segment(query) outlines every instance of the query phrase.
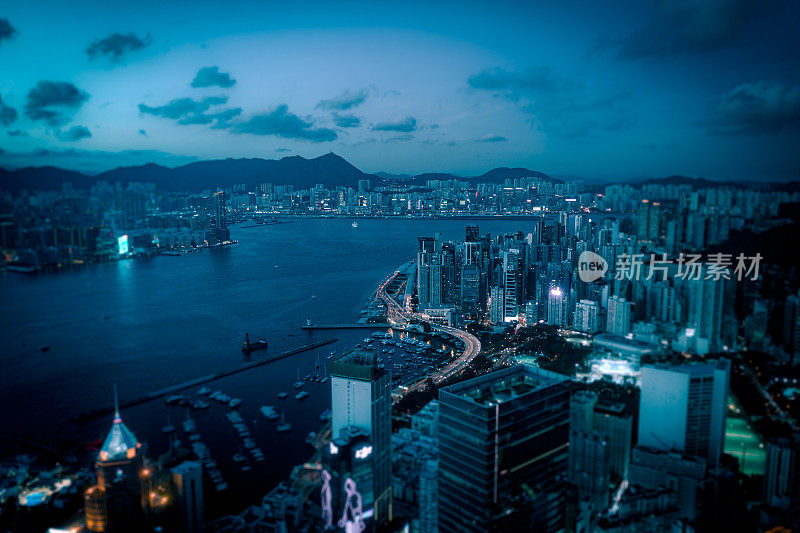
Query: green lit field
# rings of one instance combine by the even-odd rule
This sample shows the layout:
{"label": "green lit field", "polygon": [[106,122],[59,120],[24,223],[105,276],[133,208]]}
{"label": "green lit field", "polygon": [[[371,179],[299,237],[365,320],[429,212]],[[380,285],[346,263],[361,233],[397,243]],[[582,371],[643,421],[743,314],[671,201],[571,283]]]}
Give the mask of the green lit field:
{"label": "green lit field", "polygon": [[758,437],[744,418],[734,418],[736,415],[734,411],[729,411],[729,416],[727,420],[724,451],[738,459],[741,471],[747,475],[763,475],[765,466],[765,452]]}

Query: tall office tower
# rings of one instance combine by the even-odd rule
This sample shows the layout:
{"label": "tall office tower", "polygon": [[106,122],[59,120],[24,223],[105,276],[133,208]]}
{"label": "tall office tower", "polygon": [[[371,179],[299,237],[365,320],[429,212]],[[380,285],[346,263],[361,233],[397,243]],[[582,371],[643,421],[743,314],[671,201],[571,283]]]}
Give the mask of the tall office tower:
{"label": "tall office tower", "polygon": [[478,225],[467,225],[465,231],[465,242],[475,243],[479,242],[479,238],[480,234]]}
{"label": "tall office tower", "polygon": [[613,296],[608,299],[607,325],[606,329],[608,333],[621,336],[627,335],[631,330],[631,319],[632,303],[618,296]]}
{"label": "tall office tower", "polygon": [[595,404],[594,415],[594,430],[605,435],[608,446],[609,470],[616,480],[623,480],[628,478],[628,472],[630,461],[633,436],[633,415],[630,408],[623,403],[602,401]]}
{"label": "tall office tower", "polygon": [[226,195],[224,190],[219,190],[214,194],[215,206],[215,226],[217,230],[223,230],[227,228],[226,213]]}
{"label": "tall office tower", "polygon": [[575,311],[573,321],[573,328],[578,331],[589,333],[596,333],[599,329],[599,306],[597,302],[583,299],[576,303]]}
{"label": "tall office tower", "polygon": [[391,476],[391,399],[390,376],[386,370],[378,368],[376,361],[377,355],[374,351],[362,350],[354,350],[331,362],[330,368],[332,403],[332,434],[335,438],[342,430],[351,426],[362,429],[368,434],[371,447],[370,453],[373,477],[374,513],[375,524],[379,526],[391,520],[392,491]]}
{"label": "tall office tower", "polygon": [[480,300],[480,270],[476,264],[462,266],[461,277],[460,300],[462,313],[473,318],[477,316]]}
{"label": "tall office tower", "polygon": [[769,439],[766,444],[766,463],[763,487],[763,503],[771,508],[788,509],[790,505],[800,497],[800,438],[797,434],[783,437]]}
{"label": "tall office tower", "polygon": [[721,343],[722,321],[725,280],[704,279],[707,271],[703,267],[700,279],[686,281],[689,302],[689,324],[694,330],[694,335],[696,339],[696,349],[698,353],[706,353],[721,350]]}
{"label": "tall office tower", "polygon": [[417,272],[417,292],[420,309],[442,305],[442,257],[437,233],[435,237],[418,237]]}
{"label": "tall office tower", "polygon": [[648,240],[648,234],[650,206],[649,200],[643,200],[638,204],[636,219],[636,235],[641,240]]}
{"label": "tall office tower", "polygon": [[502,323],[504,322],[504,292],[502,287],[493,286],[490,290],[490,321],[495,324]]}
{"label": "tall office tower", "polygon": [[458,292],[460,277],[460,271],[457,271],[456,260],[456,251],[455,246],[451,243],[444,243],[440,252],[441,274],[441,304],[448,305],[457,305],[460,300],[460,295]]}
{"label": "tall office tower", "polygon": [[641,393],[638,439],[639,445],[666,451],[677,450],[690,455],[704,458],[710,466],[717,466],[723,450],[730,374],[730,361],[723,358],[715,362],[711,362],[677,365],[644,365],[641,370]]}
{"label": "tall office tower", "polygon": [[439,389],[439,437],[440,441],[439,486],[439,532],[556,531],[563,527],[569,434],[569,382],[566,376],[525,365],[517,365]]}
{"label": "tall office tower", "polygon": [[419,533],[438,533],[438,477],[439,463],[438,459],[429,459],[424,462],[421,468],[419,476]]}
{"label": "tall office tower", "polygon": [[186,461],[171,469],[172,480],[175,490],[176,502],[180,515],[180,532],[185,533],[202,533],[204,526],[203,481],[201,462],[193,461]]}
{"label": "tall office tower", "polygon": [[520,253],[519,249],[512,249],[503,253],[503,274],[504,296],[504,308],[503,317],[506,322],[517,320],[520,313],[520,305],[523,301],[522,289],[523,281],[523,277]]}
{"label": "tall office tower", "polygon": [[563,291],[560,287],[553,285],[548,294],[548,313],[547,324],[554,325],[560,327],[564,327],[567,325],[566,316],[566,303],[567,299]]}
{"label": "tall office tower", "polygon": [[90,531],[124,532],[137,531],[143,526],[144,515],[143,511],[147,506],[145,486],[147,472],[141,452],[141,445],[133,434],[122,421],[118,408],[116,408],[112,426],[99,452],[95,466],[96,470],[97,484],[85,492],[85,510]]}
{"label": "tall office tower", "polygon": [[360,532],[366,529],[373,531],[380,525],[373,520],[376,507],[375,492],[374,447],[367,430],[359,426],[344,426],[331,440],[330,445],[322,450],[324,468],[322,474],[323,486],[321,493],[322,519],[325,530],[342,528],[347,532]]}
{"label": "tall office tower", "polygon": [[570,428],[588,431],[593,430],[594,422],[594,410],[598,400],[598,395],[591,391],[578,391],[572,394],[570,405]]}
{"label": "tall office tower", "polygon": [[577,489],[579,494],[590,499],[594,510],[599,511],[607,509],[609,501],[610,489],[610,475],[608,443],[604,435],[598,432],[578,429],[571,429],[569,442],[568,479]]}

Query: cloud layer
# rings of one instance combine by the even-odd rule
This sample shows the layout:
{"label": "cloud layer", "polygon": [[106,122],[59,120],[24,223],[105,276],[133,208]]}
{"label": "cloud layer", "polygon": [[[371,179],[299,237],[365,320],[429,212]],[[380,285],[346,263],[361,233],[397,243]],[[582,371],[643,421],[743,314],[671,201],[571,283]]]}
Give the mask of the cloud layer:
{"label": "cloud layer", "polygon": [[417,120],[413,117],[409,116],[405,118],[397,120],[380,122],[374,125],[371,129],[374,131],[387,131],[407,133],[414,132],[417,128]]}
{"label": "cloud layer", "polygon": [[17,32],[15,28],[11,25],[10,21],[6,18],[0,18],[0,45],[4,41],[12,38]]}
{"label": "cloud layer", "polygon": [[33,121],[43,120],[52,126],[57,126],[69,121],[72,113],[89,99],[89,95],[68,82],[48,81],[39,81],[36,86],[29,91],[25,108],[25,114]]}
{"label": "cloud layer", "polygon": [[337,113],[333,113],[332,115],[334,122],[337,127],[344,128],[353,128],[357,127],[361,125],[361,119],[354,115],[350,114],[342,115]]}
{"label": "cloud layer", "polygon": [[331,111],[345,111],[356,107],[363,103],[368,97],[369,93],[367,89],[363,88],[355,91],[348,90],[340,95],[333,98],[321,100],[317,105],[318,108]]}
{"label": "cloud layer", "polygon": [[652,56],[700,53],[717,49],[733,43],[743,35],[747,27],[760,12],[778,2],[750,0],[661,0],[657,4],[651,17],[645,26],[634,32],[620,42],[619,52],[621,56],[634,58]]}
{"label": "cloud layer", "polygon": [[223,105],[229,100],[226,96],[212,96],[198,101],[191,98],[183,98],[175,99],[162,106],[149,106],[145,104],[139,104],[138,108],[141,113],[174,120],[181,125],[210,125],[214,129],[225,129],[229,127],[229,121],[242,113],[240,108],[217,109],[211,112],[211,108]]}
{"label": "cloud layer", "polygon": [[218,87],[227,88],[232,87],[237,81],[231,77],[229,73],[221,73],[218,66],[203,67],[198,71],[194,79],[190,85],[195,88],[216,86]]}
{"label": "cloud layer", "polygon": [[13,108],[4,104],[3,104],[1,95],[0,97],[0,125],[7,126],[17,120],[18,116],[17,111]]}
{"label": "cloud layer", "polygon": [[710,133],[725,134],[752,134],[775,133],[793,130],[800,131],[800,85],[791,86],[775,81],[760,81],[762,82],[741,84],[723,96],[717,104],[714,117],[708,125]]}
{"label": "cloud layer", "polygon": [[109,58],[112,62],[116,62],[122,59],[127,53],[144,48],[152,42],[149,34],[144,37],[139,37],[130,31],[128,34],[117,33],[113,33],[104,38],[95,40],[87,47],[86,52],[90,59],[96,59],[102,56]]}
{"label": "cloud layer", "polygon": [[82,139],[91,137],[91,132],[87,127],[80,125],[76,125],[65,131],[57,133],[57,136],[60,140],[65,141],[77,141]]}
{"label": "cloud layer", "polygon": [[328,142],[336,140],[338,136],[333,129],[314,127],[313,123],[302,119],[298,116],[288,111],[288,105],[280,105],[268,112],[251,116],[248,120],[234,124],[231,129],[234,133],[260,135],[272,135],[278,137],[314,142]]}

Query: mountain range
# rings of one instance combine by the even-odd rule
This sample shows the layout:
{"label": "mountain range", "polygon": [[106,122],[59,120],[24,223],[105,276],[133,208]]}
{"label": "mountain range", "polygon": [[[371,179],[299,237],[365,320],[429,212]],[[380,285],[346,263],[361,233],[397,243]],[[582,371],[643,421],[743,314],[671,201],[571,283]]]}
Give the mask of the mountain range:
{"label": "mountain range", "polygon": [[118,167],[96,175],[89,175],[56,167],[27,167],[14,170],[0,169],[0,189],[16,192],[24,189],[33,190],[59,190],[64,182],[70,182],[74,188],[87,188],[99,181],[127,183],[132,182],[148,182],[163,190],[192,192],[231,186],[235,184],[245,184],[250,191],[260,183],[273,183],[279,185],[294,185],[299,188],[307,188],[319,183],[327,187],[340,186],[357,187],[359,180],[369,179],[379,183],[399,183],[424,185],[428,179],[465,179],[478,182],[502,182],[506,179],[533,176],[559,182],[543,173],[522,168],[496,168],[480,176],[464,177],[441,173],[420,174],[416,176],[382,173],[370,174],[363,172],[333,152],[311,159],[295,156],[278,159],[243,158],[200,161],[172,168],[152,163],[138,166]]}
{"label": "mountain range", "polygon": [[[197,192],[244,183],[250,191],[262,183],[273,183],[277,185],[293,185],[299,188],[307,188],[319,183],[327,187],[343,186],[357,188],[359,180],[369,179],[380,185],[413,185],[424,186],[428,180],[466,180],[478,183],[502,183],[506,180],[527,177],[536,177],[556,183],[564,182],[544,173],[524,168],[498,167],[478,176],[460,176],[449,173],[427,173],[415,175],[378,172],[372,174],[363,172],[338,155],[332,152],[315,158],[307,159],[300,156],[291,156],[278,159],[242,158],[199,161],[172,168],[152,163],[136,166],[119,167],[94,175],[50,166],[21,168],[11,170],[0,167],[0,189],[16,193],[22,190],[59,190],[64,182],[70,182],[75,189],[87,189],[99,181],[126,183],[133,182],[154,183],[158,189],[170,191]],[[638,187],[644,184],[688,184],[695,188],[726,185],[794,191],[800,189],[800,183],[726,183],[682,176],[670,176],[663,178],[653,178],[627,184]],[[593,184],[589,181],[588,186],[600,190],[613,182]]]}

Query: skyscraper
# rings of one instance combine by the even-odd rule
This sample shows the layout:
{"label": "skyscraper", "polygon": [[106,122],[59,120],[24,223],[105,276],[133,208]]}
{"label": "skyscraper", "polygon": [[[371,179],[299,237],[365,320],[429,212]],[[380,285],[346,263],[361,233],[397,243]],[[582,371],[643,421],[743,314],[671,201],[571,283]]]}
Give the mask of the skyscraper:
{"label": "skyscraper", "polygon": [[517,365],[462,382],[439,390],[440,475],[439,480],[439,532],[490,531],[555,531],[561,528],[564,514],[564,483],[566,478],[569,435],[569,386],[568,377],[526,365]]}
{"label": "skyscraper", "polygon": [[172,480],[176,493],[176,502],[179,512],[180,530],[185,533],[201,533],[204,529],[203,479],[201,463],[194,461],[186,461],[171,469]]}
{"label": "skyscraper", "polygon": [[725,279],[704,279],[707,274],[703,267],[700,278],[686,281],[689,300],[689,326],[694,329],[694,334],[697,339],[696,349],[697,353],[704,353],[718,351],[721,347],[722,320],[723,308],[723,293],[725,285]]}
{"label": "skyscraper", "polygon": [[563,290],[557,286],[553,286],[549,292],[548,297],[548,324],[560,327],[566,326],[566,299]]}
{"label": "skyscraper", "polygon": [[729,385],[730,361],[724,358],[714,362],[696,363],[671,366],[663,365],[644,365],[641,370],[641,394],[638,439],[639,445],[666,451],[678,450],[692,456],[705,458],[709,466],[717,466],[723,449]]}
{"label": "skyscraper", "polygon": [[370,350],[354,350],[331,362],[330,368],[332,403],[332,436],[338,438],[344,429],[346,433],[352,428],[360,428],[369,436],[374,502],[374,510],[365,509],[365,515],[373,514],[375,523],[379,525],[391,520],[392,491],[391,480],[391,400],[390,377],[386,370],[378,368],[376,361],[377,356],[375,352]]}
{"label": "skyscraper", "polygon": [[504,309],[503,315],[504,321],[508,322],[517,320],[520,313],[520,305],[522,302],[522,294],[523,282],[522,267],[520,253],[519,249],[512,249],[503,253],[503,263]]}
{"label": "skyscraper", "polygon": [[590,333],[594,333],[598,331],[599,305],[595,301],[583,299],[576,304],[573,322],[573,326],[575,330]]}
{"label": "skyscraper", "polygon": [[631,331],[631,317],[632,303],[618,296],[611,296],[608,300],[607,325],[607,332],[616,335],[623,336],[627,334]]}

